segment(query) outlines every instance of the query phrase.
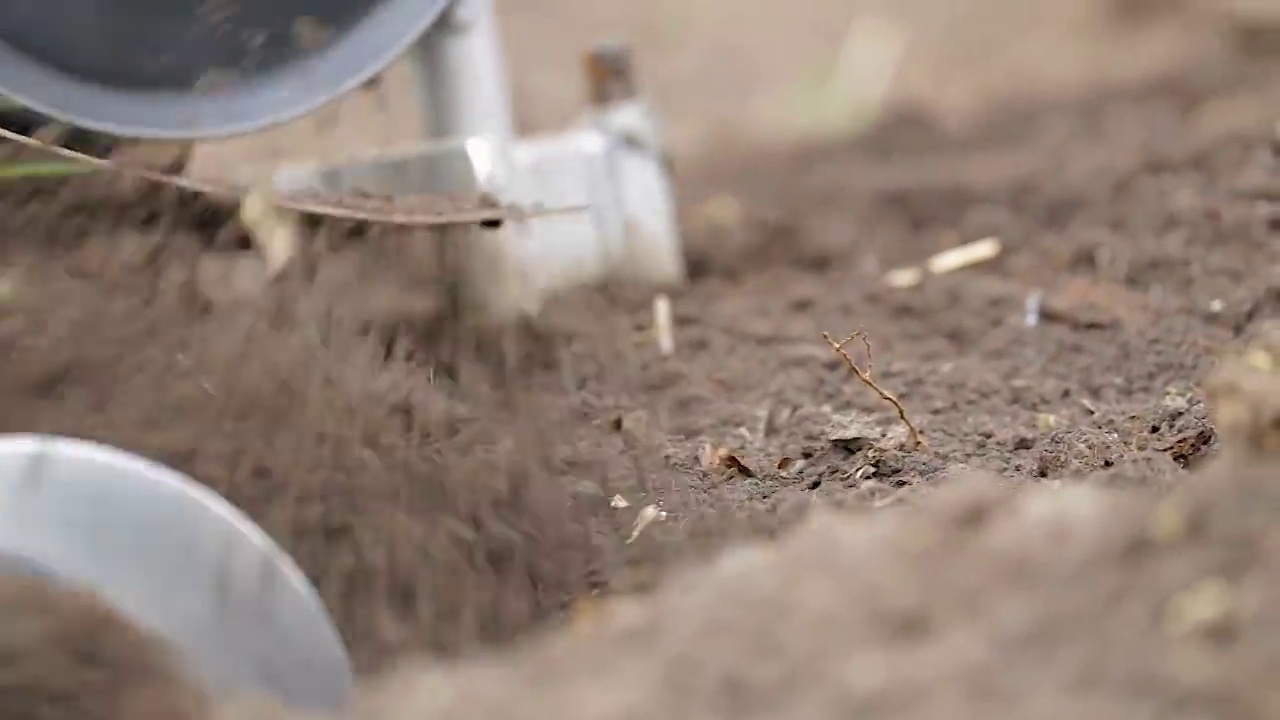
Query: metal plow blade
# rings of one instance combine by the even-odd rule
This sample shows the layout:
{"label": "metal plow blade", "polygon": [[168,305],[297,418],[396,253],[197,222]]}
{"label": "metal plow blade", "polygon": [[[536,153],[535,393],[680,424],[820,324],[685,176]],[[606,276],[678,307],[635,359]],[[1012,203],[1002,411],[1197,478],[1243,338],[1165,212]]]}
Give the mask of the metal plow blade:
{"label": "metal plow blade", "polygon": [[66,0],[62,2],[7,0],[0,4],[0,92],[35,110],[77,126],[119,136],[159,139],[202,139],[249,132],[301,116],[369,79],[396,58],[440,16],[450,0],[117,0]]}
{"label": "metal plow blade", "polygon": [[0,572],[43,573],[68,586],[91,591],[136,623],[168,641],[191,672],[215,697],[266,696],[301,710],[336,713],[345,705],[354,679],[345,647],[316,592],[292,559],[246,516],[212,491],[170,468],[113,447],[64,437],[21,434],[0,437]]}

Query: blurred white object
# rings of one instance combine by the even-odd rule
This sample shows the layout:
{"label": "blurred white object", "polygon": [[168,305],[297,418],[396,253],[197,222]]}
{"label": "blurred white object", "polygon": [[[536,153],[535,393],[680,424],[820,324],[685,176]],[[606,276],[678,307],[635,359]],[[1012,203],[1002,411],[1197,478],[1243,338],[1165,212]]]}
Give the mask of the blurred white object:
{"label": "blurred white object", "polygon": [[429,141],[413,147],[335,166],[292,165],[279,168],[273,179],[278,192],[470,195],[484,193],[503,203],[529,208],[582,208],[574,212],[511,220],[499,228],[468,226],[443,231],[454,246],[462,299],[469,310],[489,318],[501,319],[536,313],[547,298],[558,291],[615,278],[663,286],[684,282],[686,272],[660,127],[643,100],[636,95],[628,49],[616,46],[597,47],[585,59],[592,103],[577,124],[562,132],[522,138],[514,133],[510,94],[492,0],[456,0],[446,14],[412,49]]}
{"label": "blurred white object", "polygon": [[833,64],[816,85],[803,84],[801,93],[793,102],[781,103],[787,110],[785,121],[789,134],[818,138],[860,133],[875,123],[880,117],[887,103],[912,38],[906,27],[890,18],[859,13],[851,19]]}

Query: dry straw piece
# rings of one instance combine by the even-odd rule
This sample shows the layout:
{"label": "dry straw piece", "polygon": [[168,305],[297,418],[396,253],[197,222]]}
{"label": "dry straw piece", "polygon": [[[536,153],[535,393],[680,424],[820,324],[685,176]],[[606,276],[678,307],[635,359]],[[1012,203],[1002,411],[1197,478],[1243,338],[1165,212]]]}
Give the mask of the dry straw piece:
{"label": "dry straw piece", "polygon": [[[528,209],[512,206],[488,207],[480,206],[449,211],[414,212],[410,210],[392,210],[370,211],[350,202],[331,202],[275,196],[272,202],[279,208],[305,214],[391,225],[426,226],[469,225],[582,212],[585,207],[541,208]],[[204,180],[199,180],[84,154],[0,128],[0,138],[12,142],[78,162],[95,169],[118,173],[200,194],[242,202],[252,189]]]}
{"label": "dry straw piece", "polygon": [[674,322],[671,302],[668,296],[664,294],[659,294],[654,297],[652,302],[653,324],[653,332],[660,352],[665,358],[674,355],[675,351]]}
{"label": "dry straw piece", "polygon": [[908,266],[890,270],[885,276],[885,283],[893,288],[904,289],[919,285],[927,275],[938,275],[945,274],[993,260],[1003,252],[1002,242],[997,237],[988,237],[951,248],[930,256],[923,266]]}

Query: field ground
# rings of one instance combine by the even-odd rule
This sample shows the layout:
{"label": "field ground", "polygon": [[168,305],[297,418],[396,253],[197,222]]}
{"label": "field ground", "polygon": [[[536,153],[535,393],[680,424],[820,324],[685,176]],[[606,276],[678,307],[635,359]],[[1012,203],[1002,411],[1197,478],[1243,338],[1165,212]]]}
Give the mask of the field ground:
{"label": "field ground", "polygon": [[[895,97],[901,109],[858,138],[816,141],[786,129],[769,109],[834,52],[851,7],[826,0],[793,8],[746,2],[727,19],[719,2],[631,4],[550,0],[504,10],[517,68],[517,90],[526,127],[554,127],[576,103],[576,46],[621,31],[636,38],[649,86],[672,122],[693,281],[674,295],[677,353],[663,358],[652,342],[649,294],[627,287],[586,290],[558,299],[535,322],[497,335],[448,326],[438,314],[420,239],[388,230],[322,225],[307,258],[261,302],[227,307],[206,297],[209,260],[237,238],[229,211],[201,201],[90,178],[0,188],[0,251],[9,297],[0,311],[0,431],[55,431],[103,439],[172,464],[229,496],[295,555],[327,601],[364,672],[400,669],[370,685],[365,716],[383,718],[844,718],[1271,718],[1280,712],[1273,674],[1280,661],[1277,445],[1280,290],[1280,66],[1274,56],[1230,52],[1222,19],[1207,4],[1147,2],[1149,15],[1121,22],[1088,3],[974,2],[949,15],[936,0],[889,4],[916,33]],[[201,150],[196,172],[241,172],[280,157],[360,152],[374,141],[342,128],[388,123],[376,136],[407,138],[412,119],[363,97],[291,129]],[[1002,240],[999,258],[903,289],[886,286],[884,272],[983,236]],[[874,358],[857,342],[851,356],[900,402],[928,446],[914,449],[899,418],[822,338],[864,331]],[[486,655],[428,668],[402,662],[405,656]],[[646,505],[666,512],[627,543]],[[491,654],[537,627],[550,635]]]}

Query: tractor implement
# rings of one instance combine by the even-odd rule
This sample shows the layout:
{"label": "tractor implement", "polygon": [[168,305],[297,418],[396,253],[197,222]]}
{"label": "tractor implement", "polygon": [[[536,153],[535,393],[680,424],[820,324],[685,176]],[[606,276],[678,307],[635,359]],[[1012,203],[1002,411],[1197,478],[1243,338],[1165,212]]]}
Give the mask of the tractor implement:
{"label": "tractor implement", "polygon": [[[483,196],[521,212],[461,215],[422,220],[426,232],[411,241],[456,244],[458,278],[467,309],[488,318],[506,319],[535,313],[554,292],[619,276],[660,286],[681,283],[685,273],[662,137],[650,109],[638,94],[629,50],[620,45],[604,45],[585,53],[588,105],[573,127],[532,137],[517,137],[493,0],[5,0],[0,12],[0,123],[25,143],[50,146],[64,156],[99,155],[121,140],[202,141],[249,133],[298,118],[374,78],[402,55],[414,66],[423,130],[420,143],[338,166],[294,165],[279,168],[271,181],[282,205],[324,214],[349,207],[354,197]],[[292,560],[249,518],[193,478],[119,449],[64,436],[0,435],[0,576],[40,575],[71,589],[89,593],[162,641],[213,697],[265,695],[291,707],[322,713],[341,713],[352,688],[352,670],[342,640],[317,593]],[[226,184],[175,176],[172,181],[198,191],[226,191]],[[52,142],[39,133],[46,121],[71,129]]]}

